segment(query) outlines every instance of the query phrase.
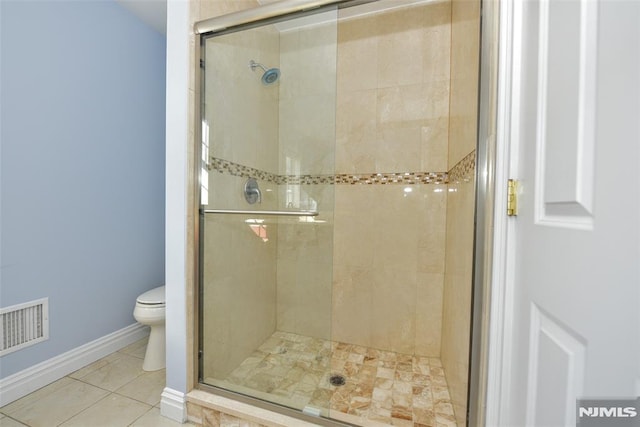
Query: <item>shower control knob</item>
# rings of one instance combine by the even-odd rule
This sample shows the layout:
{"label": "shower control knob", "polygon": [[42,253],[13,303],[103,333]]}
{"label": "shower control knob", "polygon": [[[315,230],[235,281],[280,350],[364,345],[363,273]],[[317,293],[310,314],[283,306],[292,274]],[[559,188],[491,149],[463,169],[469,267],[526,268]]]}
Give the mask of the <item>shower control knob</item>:
{"label": "shower control knob", "polygon": [[244,188],[244,196],[246,201],[250,204],[261,203],[261,191],[255,178],[249,178],[246,182]]}

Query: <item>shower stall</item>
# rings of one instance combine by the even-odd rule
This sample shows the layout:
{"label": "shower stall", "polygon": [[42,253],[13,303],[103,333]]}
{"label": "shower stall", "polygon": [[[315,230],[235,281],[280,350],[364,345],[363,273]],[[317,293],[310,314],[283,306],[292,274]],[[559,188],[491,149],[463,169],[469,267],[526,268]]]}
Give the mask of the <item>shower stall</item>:
{"label": "shower stall", "polygon": [[255,13],[239,12],[199,22],[199,111],[198,124],[199,176],[198,379],[201,389],[265,403],[275,410],[327,424],[373,426],[378,425],[465,426],[467,406],[473,255],[479,59],[479,2],[465,0],[423,1],[318,1],[292,8],[256,4]]}

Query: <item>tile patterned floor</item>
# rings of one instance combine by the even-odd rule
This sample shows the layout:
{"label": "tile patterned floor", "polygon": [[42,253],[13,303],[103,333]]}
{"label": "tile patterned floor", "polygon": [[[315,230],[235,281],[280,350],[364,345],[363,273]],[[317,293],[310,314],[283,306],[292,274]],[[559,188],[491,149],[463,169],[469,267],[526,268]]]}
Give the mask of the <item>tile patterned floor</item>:
{"label": "tile patterned floor", "polygon": [[[455,427],[456,423],[444,373],[440,360],[435,358],[419,357],[342,343],[338,343],[277,331],[223,381],[209,379],[205,382],[270,400],[298,409],[309,408],[317,409],[325,416],[365,426]],[[347,379],[343,386],[333,386],[328,379],[334,374],[341,374]]]}
{"label": "tile patterned floor", "polygon": [[173,427],[182,425],[160,415],[159,403],[161,393],[165,384],[165,370],[146,372],[142,370],[142,365],[147,339],[143,339],[91,364],[0,409],[0,426],[5,427],[27,426],[32,427],[74,426],[83,427],[124,427],[128,426],[143,427]]}
{"label": "tile patterned floor", "polygon": [[[368,427],[391,425],[421,427],[455,427],[455,420],[443,371],[439,359],[412,356],[341,343],[335,343],[282,332],[277,332],[229,375],[223,383],[230,388],[251,393],[293,407],[318,409],[326,416]],[[0,409],[0,426],[5,427],[74,427],[127,427],[173,427],[182,425],[161,416],[159,408],[160,396],[165,384],[165,371],[145,372],[141,368],[147,339],[135,343],[89,365]],[[347,382],[342,386],[332,386],[329,381],[330,376],[337,373],[344,375]],[[237,426],[233,423],[224,425]]]}

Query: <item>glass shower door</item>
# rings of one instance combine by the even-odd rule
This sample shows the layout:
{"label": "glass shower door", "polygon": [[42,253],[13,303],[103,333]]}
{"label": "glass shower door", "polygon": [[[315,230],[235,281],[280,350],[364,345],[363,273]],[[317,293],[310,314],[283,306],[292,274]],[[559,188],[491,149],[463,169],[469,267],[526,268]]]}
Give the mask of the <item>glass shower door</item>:
{"label": "glass shower door", "polygon": [[333,10],[309,16],[202,37],[202,148],[200,254],[200,382],[318,415],[327,415],[330,397],[331,313],[336,85],[337,12]]}

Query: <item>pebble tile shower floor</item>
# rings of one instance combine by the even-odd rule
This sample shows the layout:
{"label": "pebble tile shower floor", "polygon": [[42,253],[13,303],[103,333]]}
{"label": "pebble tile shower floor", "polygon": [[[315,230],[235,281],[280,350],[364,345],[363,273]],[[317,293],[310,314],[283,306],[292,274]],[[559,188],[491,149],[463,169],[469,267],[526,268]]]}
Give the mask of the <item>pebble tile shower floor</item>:
{"label": "pebble tile shower floor", "polygon": [[[283,332],[276,332],[222,381],[209,379],[204,382],[242,392],[258,391],[258,396],[296,408],[318,408],[323,415],[365,426],[455,427],[456,423],[445,376],[439,359],[435,358],[414,356],[343,343],[339,343]],[[346,382],[341,386],[332,385],[329,378],[336,374],[344,375]]]}

